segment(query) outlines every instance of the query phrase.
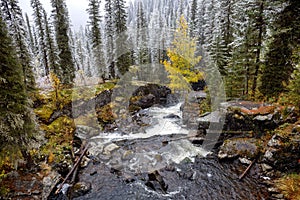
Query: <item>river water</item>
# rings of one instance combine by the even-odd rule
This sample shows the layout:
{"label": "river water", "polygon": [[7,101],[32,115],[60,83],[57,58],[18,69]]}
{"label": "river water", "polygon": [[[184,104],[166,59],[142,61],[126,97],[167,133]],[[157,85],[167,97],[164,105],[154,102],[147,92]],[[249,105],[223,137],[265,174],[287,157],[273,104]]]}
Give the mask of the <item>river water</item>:
{"label": "river water", "polygon": [[100,133],[91,137],[82,133],[78,136],[84,139],[88,139],[90,146],[89,152],[92,162],[85,168],[83,168],[79,176],[79,181],[90,183],[92,188],[87,194],[79,197],[73,197],[73,199],[111,199],[113,200],[124,199],[132,200],[137,199],[189,199],[193,200],[204,199],[268,199],[268,194],[265,188],[257,182],[259,177],[256,172],[258,170],[255,166],[245,178],[240,181],[238,177],[246,167],[236,162],[220,162],[216,157],[214,153],[207,151],[200,146],[194,145],[188,140],[187,136],[191,130],[187,129],[181,122],[182,114],[180,110],[181,103],[170,107],[153,107],[144,110],[138,114],[148,126],[143,129],[143,131],[126,134],[118,132],[112,133]]}

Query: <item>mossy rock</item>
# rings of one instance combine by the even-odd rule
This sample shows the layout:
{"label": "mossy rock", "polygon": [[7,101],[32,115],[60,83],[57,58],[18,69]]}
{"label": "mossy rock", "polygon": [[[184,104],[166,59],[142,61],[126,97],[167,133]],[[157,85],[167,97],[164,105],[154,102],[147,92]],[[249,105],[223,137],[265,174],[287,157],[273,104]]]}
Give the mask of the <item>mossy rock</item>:
{"label": "mossy rock", "polygon": [[75,127],[74,120],[66,116],[63,116],[58,118],[49,125],[47,131],[53,133],[69,133],[74,131],[75,129]]}
{"label": "mossy rock", "polygon": [[49,104],[44,105],[35,109],[34,111],[36,115],[37,115],[40,120],[46,123],[48,122],[51,116],[56,109],[56,107],[49,103]]}
{"label": "mossy rock", "polygon": [[235,139],[231,139],[225,140],[219,151],[218,156],[220,159],[231,158],[244,157],[249,159],[253,159],[254,158],[259,154],[261,150],[263,145],[263,141],[258,139],[250,138],[237,138]]}

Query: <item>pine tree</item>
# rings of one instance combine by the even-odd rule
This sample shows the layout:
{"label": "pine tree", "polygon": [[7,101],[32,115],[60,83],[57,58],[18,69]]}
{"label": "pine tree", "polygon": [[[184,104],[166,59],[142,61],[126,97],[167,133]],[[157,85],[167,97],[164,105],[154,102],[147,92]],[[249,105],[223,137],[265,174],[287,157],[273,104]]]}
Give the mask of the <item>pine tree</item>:
{"label": "pine tree", "polygon": [[108,67],[108,72],[109,70],[108,77],[111,78],[115,78],[116,76],[115,69],[115,65],[114,40],[115,40],[114,29],[113,2],[112,0],[105,0],[105,26],[106,46],[106,64]]}
{"label": "pine tree", "polygon": [[45,26],[45,42],[47,53],[47,57],[49,61],[49,67],[55,74],[59,74],[60,72],[60,71],[57,60],[58,60],[57,49],[55,45],[53,30],[51,29],[51,25],[48,20],[46,11],[43,8],[43,19]]}
{"label": "pine tree", "polygon": [[25,15],[25,16],[27,28],[29,36],[29,41],[30,41],[29,45],[33,54],[35,54],[35,47],[34,40],[32,32],[31,26],[28,15],[27,14],[26,12]]}
{"label": "pine tree", "polygon": [[28,46],[28,34],[26,28],[25,22],[22,15],[22,11],[18,4],[18,0],[1,0],[1,11],[3,19],[6,23],[8,27],[9,32],[13,39],[14,44],[16,48],[17,55],[23,69],[24,78],[24,82],[27,90],[31,91],[35,89],[35,79],[32,64],[30,52]]}
{"label": "pine tree", "polygon": [[137,17],[136,27],[137,33],[136,38],[137,42],[137,58],[138,64],[145,64],[150,62],[150,54],[148,49],[148,45],[147,40],[148,42],[147,26],[147,22],[145,17],[145,13],[144,13],[142,1],[139,1],[137,7],[138,5],[136,17]]}
{"label": "pine tree", "polygon": [[54,21],[55,32],[56,36],[56,41],[58,50],[59,64],[61,71],[59,75],[60,80],[65,84],[72,84],[75,77],[75,69],[71,48],[69,42],[70,42],[69,33],[69,19],[66,5],[64,0],[51,0],[51,2],[53,9],[52,13]]}
{"label": "pine tree", "polygon": [[[195,39],[188,36],[188,26],[186,21],[183,15],[182,15],[178,24],[178,26],[175,32],[174,39],[172,43],[172,48],[168,48],[167,54],[171,61],[164,61],[163,63],[165,67],[168,72],[171,81],[170,86],[173,89],[181,89],[185,82],[191,83],[192,82],[196,82],[203,79],[203,73],[198,71],[194,68],[200,61],[201,57],[195,55],[196,49],[196,43]],[[184,79],[182,79],[180,75],[182,75]]]}
{"label": "pine tree", "polygon": [[38,38],[39,51],[41,54],[41,63],[43,63],[44,73],[45,76],[48,76],[50,71],[48,59],[47,54],[47,49],[45,37],[45,24],[43,16],[44,15],[43,10],[44,10],[39,0],[31,0],[31,5],[33,9],[34,13],[34,18],[36,27],[38,32],[37,33],[39,40]]}
{"label": "pine tree", "polygon": [[233,23],[232,26],[235,31],[233,33],[234,39],[231,43],[229,52],[231,53],[230,60],[227,67],[228,75],[226,78],[228,86],[233,89],[228,88],[229,93],[228,96],[235,97],[239,97],[243,96],[247,98],[251,97],[254,98],[256,91],[260,68],[262,61],[263,45],[266,35],[266,9],[267,5],[265,0],[252,0],[245,2],[241,1],[236,3],[232,6],[233,12],[232,19]]}
{"label": "pine tree", "polygon": [[197,12],[198,8],[198,4],[197,1],[199,0],[192,0],[191,9],[190,21],[189,23],[190,35],[191,37],[195,37],[196,35],[196,31],[198,23]]}
{"label": "pine tree", "polygon": [[273,31],[272,39],[268,47],[268,52],[266,53],[264,66],[261,79],[262,84],[259,88],[262,94],[268,97],[278,97],[280,93],[285,91],[291,74],[293,71],[293,66],[291,62],[291,58],[293,54],[293,50],[299,46],[300,42],[300,29],[299,25],[300,17],[299,12],[300,6],[300,2],[296,0],[290,0],[281,3],[286,7],[278,14],[278,16],[272,25],[276,28]]}
{"label": "pine tree", "polygon": [[103,59],[102,39],[101,34],[100,26],[101,22],[100,11],[100,0],[90,0],[89,3],[89,7],[87,11],[89,15],[89,26],[91,27],[91,31],[90,35],[91,39],[91,43],[93,48],[93,52],[94,64],[97,69],[97,72],[100,77],[104,76],[105,71]]}
{"label": "pine tree", "polygon": [[30,157],[28,153],[28,146],[33,136],[34,131],[34,123],[32,119],[32,114],[29,108],[28,98],[26,94],[26,87],[23,80],[24,78],[23,70],[18,58],[14,50],[14,46],[9,36],[5,25],[0,15],[0,36],[1,40],[0,47],[0,96],[1,100],[0,105],[0,160],[8,157],[12,162],[16,161],[16,157],[21,153],[26,160],[29,161]]}
{"label": "pine tree", "polygon": [[126,73],[128,70],[130,65],[132,64],[131,59],[131,52],[128,47],[127,40],[128,40],[128,36],[126,32],[127,31],[127,27],[126,23],[127,19],[127,16],[125,8],[125,4],[124,0],[114,0],[113,3],[113,10],[114,14],[113,19],[114,29],[117,37],[115,39],[116,57],[117,55],[116,61],[116,65],[119,71],[122,75]]}

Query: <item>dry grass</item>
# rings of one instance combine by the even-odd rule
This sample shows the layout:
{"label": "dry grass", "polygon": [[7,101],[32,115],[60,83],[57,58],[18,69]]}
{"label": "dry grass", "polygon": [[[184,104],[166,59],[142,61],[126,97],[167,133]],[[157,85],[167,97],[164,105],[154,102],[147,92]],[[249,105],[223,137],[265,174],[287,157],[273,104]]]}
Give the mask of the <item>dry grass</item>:
{"label": "dry grass", "polygon": [[276,180],[276,185],[280,190],[285,197],[286,198],[290,200],[300,200],[300,174],[289,174],[291,175],[287,175],[277,181]]}

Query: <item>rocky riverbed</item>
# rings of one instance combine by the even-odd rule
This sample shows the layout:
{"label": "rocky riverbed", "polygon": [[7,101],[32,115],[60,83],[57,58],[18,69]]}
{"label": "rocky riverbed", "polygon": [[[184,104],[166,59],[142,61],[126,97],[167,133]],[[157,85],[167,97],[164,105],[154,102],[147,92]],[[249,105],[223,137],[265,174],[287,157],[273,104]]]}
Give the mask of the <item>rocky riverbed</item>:
{"label": "rocky riverbed", "polygon": [[[9,173],[3,182],[10,190],[4,199],[138,199],[284,199],[284,197],[273,182],[286,173],[299,173],[300,165],[300,123],[293,108],[263,103],[244,101],[223,102],[217,110],[199,115],[199,107],[206,97],[204,92],[195,92],[186,98],[190,102],[183,102],[165,86],[151,85],[142,87],[136,91],[135,96],[129,99],[128,107],[130,111],[121,119],[116,119],[114,115],[115,111],[111,102],[113,95],[112,90],[105,90],[91,99],[71,101],[59,110],[54,110],[47,114],[41,113],[40,117],[41,125],[46,134],[47,139],[54,142],[53,135],[64,133],[64,141],[55,146],[46,146],[47,157],[41,157],[42,162],[38,163],[36,168],[30,170],[20,164],[19,170]],[[89,150],[81,162],[78,173],[73,184],[67,181],[60,193],[54,194],[62,180],[72,168],[72,159],[82,142],[88,142]],[[215,130],[211,126],[221,128],[219,134],[214,135]],[[54,147],[62,153],[53,156]],[[250,170],[245,169],[252,164]],[[67,145],[72,141],[71,148]],[[38,104],[37,109],[42,106]]]}

